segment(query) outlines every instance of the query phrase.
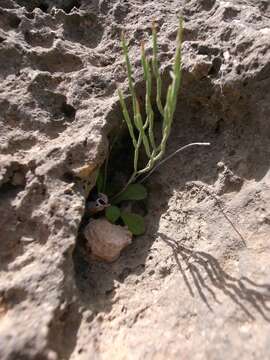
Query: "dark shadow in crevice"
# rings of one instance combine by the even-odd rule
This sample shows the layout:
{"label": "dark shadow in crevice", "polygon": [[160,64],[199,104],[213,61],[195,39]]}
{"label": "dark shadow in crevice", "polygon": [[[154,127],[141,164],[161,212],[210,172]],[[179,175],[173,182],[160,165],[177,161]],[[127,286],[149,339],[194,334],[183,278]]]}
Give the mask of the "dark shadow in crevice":
{"label": "dark shadow in crevice", "polygon": [[74,120],[75,118],[76,113],[76,109],[65,101],[63,101],[61,106],[60,109],[61,113],[64,114],[64,115],[66,118]]}
{"label": "dark shadow in crevice", "polygon": [[46,12],[47,12],[48,8],[49,8],[48,1],[44,0],[34,0],[30,1],[26,0],[16,0],[16,3],[21,6],[23,6],[27,9],[26,10],[30,12],[34,10],[35,8],[39,8],[41,11]]}
{"label": "dark shadow in crevice", "polygon": [[64,30],[64,37],[68,40],[74,42],[79,43],[89,48],[94,48],[98,46],[101,41],[103,34],[104,30],[98,18],[95,14],[91,13],[85,13],[76,12],[63,16],[60,13],[59,15],[62,19]]}
{"label": "dark shadow in crevice", "polygon": [[66,2],[68,1],[61,2],[63,3],[61,7],[66,13],[70,13],[71,12],[73,8],[79,9],[81,5],[81,0],[69,0],[71,1]]}
{"label": "dark shadow in crevice", "polygon": [[[121,267],[121,260],[114,263],[108,263],[101,261],[95,259],[92,255],[89,248],[86,244],[86,240],[83,233],[86,226],[93,217],[97,218],[104,215],[104,213],[100,213],[90,216],[86,209],[84,214],[78,231],[78,235],[75,249],[73,255],[75,277],[75,281],[79,295],[80,300],[84,307],[92,311],[92,317],[94,317],[100,312],[110,312],[112,305],[112,301],[115,291],[113,282],[117,279],[121,279],[121,275],[125,268],[124,264]],[[108,170],[108,179],[110,180],[107,186],[107,195],[113,189],[113,183],[121,187],[132,171],[132,152],[129,150],[133,148],[126,131],[121,132],[117,138],[115,146],[110,155],[110,162]],[[115,133],[113,130],[109,136],[111,140],[115,138]],[[91,197],[92,190],[86,200],[86,204]],[[123,258],[121,255],[120,259],[125,259],[126,254]],[[117,193],[119,187],[116,190]]]}
{"label": "dark shadow in crevice", "polygon": [[[113,263],[107,263],[93,259],[86,245],[86,240],[83,234],[83,230],[89,220],[89,216],[85,213],[80,226],[76,246],[73,255],[76,285],[80,295],[80,299],[86,308],[91,309],[94,315],[100,312],[110,312],[112,305],[112,300],[115,293],[115,280],[123,282],[126,276],[131,273],[141,274],[144,271],[146,258],[150,247],[154,238],[143,239],[140,237],[136,238],[133,243],[125,250],[117,261]],[[118,185],[116,192],[125,184],[133,170],[133,146],[126,127],[122,127],[119,122],[121,111],[119,102],[115,102],[112,110],[107,112],[107,126],[105,130],[111,143],[116,141],[109,158],[108,175],[109,183]],[[142,81],[135,86],[139,101],[143,102],[145,88]],[[126,103],[130,112],[132,105],[131,98],[127,96]],[[145,211],[145,202],[139,205],[141,211]],[[141,155],[141,161],[145,161],[143,153]],[[140,255],[137,253],[140,247]],[[110,192],[108,186],[107,191]]]}
{"label": "dark shadow in crevice", "polygon": [[[23,245],[20,241],[21,236],[19,235],[18,226],[19,228],[16,212],[12,204],[20,192],[24,190],[24,185],[14,185],[11,180],[1,185],[0,192],[0,227],[5,230],[1,230],[0,253],[1,255],[0,270],[6,271],[10,263],[15,260],[17,256],[21,255],[23,252]],[[9,230],[7,231],[6,223],[9,223]]]}
{"label": "dark shadow in crevice", "polygon": [[54,32],[51,31],[47,29],[44,29],[40,30],[26,30],[24,31],[24,35],[25,41],[29,44],[34,47],[38,47],[39,46],[45,48],[51,48],[53,45],[53,41],[54,43],[55,36]]}
{"label": "dark shadow in crevice", "polygon": [[64,10],[67,14],[71,12],[73,8],[77,8],[78,10],[81,5],[81,1],[79,0],[33,0],[29,1],[27,0],[16,0],[16,2],[21,6],[25,6],[26,10],[30,12],[34,10],[35,8],[39,8],[42,12],[47,13],[54,7]]}
{"label": "dark shadow in crevice", "polygon": [[0,22],[1,28],[3,28],[5,30],[17,29],[19,26],[21,22],[21,20],[13,10],[9,10],[1,8],[0,9]]}
{"label": "dark shadow in crevice", "polygon": [[70,123],[75,120],[76,113],[76,109],[72,105],[68,104],[66,96],[62,94],[50,89],[51,85],[50,81],[47,83],[45,82],[46,78],[41,77],[37,77],[28,88],[40,108],[51,114],[52,123],[53,123],[57,126],[61,126],[64,128]]}
{"label": "dark shadow in crevice", "polygon": [[32,67],[36,70],[45,71],[50,73],[54,73],[58,72],[67,73],[81,70],[84,66],[82,60],[79,55],[72,53],[66,52],[65,49],[60,46],[59,48],[55,47],[53,48],[47,49],[43,52],[34,51],[30,54],[29,58],[31,62]]}
{"label": "dark shadow in crevice", "polygon": [[[10,263],[23,253],[23,245],[20,240],[22,236],[18,230],[20,225],[16,211],[12,205],[17,196],[24,190],[26,183],[26,168],[22,165],[14,161],[6,171],[6,173],[3,177],[4,183],[1,184],[0,189],[0,228],[4,230],[1,231],[0,252],[1,255],[0,270],[7,270],[9,263]],[[7,232],[5,229],[10,229]],[[9,226],[6,225],[8,222]]]}

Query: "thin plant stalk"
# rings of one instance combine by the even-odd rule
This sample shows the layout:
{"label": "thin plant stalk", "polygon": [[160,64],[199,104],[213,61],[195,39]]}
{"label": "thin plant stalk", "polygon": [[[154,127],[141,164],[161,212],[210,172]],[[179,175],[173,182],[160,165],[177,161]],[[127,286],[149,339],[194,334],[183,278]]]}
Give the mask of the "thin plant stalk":
{"label": "thin plant stalk", "polygon": [[[170,134],[179,91],[181,83],[181,51],[183,27],[182,19],[179,19],[179,23],[173,67],[170,73],[172,80],[168,88],[164,107],[161,102],[162,84],[159,66],[158,57],[157,32],[155,23],[153,23],[152,30],[152,43],[153,49],[151,62],[146,56],[143,42],[141,48],[141,60],[146,87],[145,104],[146,119],[143,121],[138,100],[136,94],[132,74],[132,67],[129,59],[128,48],[123,33],[121,40],[126,65],[129,89],[132,98],[133,120],[129,114],[127,108],[122,92],[119,90],[118,92],[124,118],[128,128],[132,141],[134,149],[134,168],[131,176],[124,187],[117,196],[125,190],[129,184],[136,181],[137,177],[152,170],[165,154],[167,142]],[[151,102],[152,90],[152,77],[154,76],[156,83],[156,101],[157,107],[163,118],[162,133],[161,141],[159,145],[156,144],[154,133],[154,114]],[[142,145],[149,160],[143,169],[138,169],[139,152]]]}
{"label": "thin plant stalk", "polygon": [[155,20],[152,25],[152,43],[153,49],[152,66],[154,75],[156,79],[156,103],[159,111],[162,116],[164,112],[163,106],[161,100],[162,86],[162,82],[159,68],[158,57],[157,33],[156,25]]}
{"label": "thin plant stalk", "polygon": [[153,150],[153,154],[149,155],[150,159],[156,154],[156,147],[154,135],[153,131],[154,127],[154,113],[152,107],[151,101],[152,85],[152,77],[150,64],[148,60],[145,55],[145,52],[144,45],[142,42],[141,49],[141,54],[142,60],[141,58],[143,69],[144,75],[144,79],[146,83],[145,107],[146,113],[146,121],[144,127],[148,126],[148,134],[151,146]]}

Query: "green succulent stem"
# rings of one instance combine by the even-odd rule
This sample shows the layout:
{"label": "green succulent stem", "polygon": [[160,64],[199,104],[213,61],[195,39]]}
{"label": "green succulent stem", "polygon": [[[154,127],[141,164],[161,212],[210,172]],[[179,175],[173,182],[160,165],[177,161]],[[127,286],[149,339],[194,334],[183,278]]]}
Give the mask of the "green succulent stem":
{"label": "green succulent stem", "polygon": [[164,112],[164,111],[161,100],[162,88],[162,82],[159,68],[158,55],[157,34],[156,24],[154,20],[153,22],[152,27],[152,43],[153,49],[152,66],[154,75],[156,79],[156,103],[159,111],[162,116]]}
{"label": "green succulent stem", "polygon": [[[128,185],[135,181],[137,177],[150,171],[165,154],[167,142],[171,131],[172,124],[177,102],[177,99],[181,83],[181,49],[183,29],[183,24],[182,19],[179,19],[179,26],[177,36],[173,67],[171,73],[171,83],[167,89],[166,102],[163,107],[161,99],[162,95],[162,84],[161,75],[158,58],[158,54],[157,31],[155,22],[153,22],[152,29],[152,56],[151,60],[146,57],[144,43],[141,44],[141,61],[146,90],[145,97],[145,111],[146,117],[145,122],[142,118],[140,106],[136,93],[134,85],[132,67],[129,57],[128,48],[124,35],[122,32],[121,42],[126,66],[129,89],[130,94],[132,98],[133,120],[129,113],[122,93],[120,90],[118,92],[124,119],[127,125],[134,149],[134,169],[132,175],[120,193],[124,191]],[[152,93],[153,79],[156,84],[156,105],[163,119],[161,139],[159,146],[156,143],[154,132],[155,123],[154,120],[154,113],[152,105]],[[149,160],[142,169],[138,169],[139,154],[142,144]]]}

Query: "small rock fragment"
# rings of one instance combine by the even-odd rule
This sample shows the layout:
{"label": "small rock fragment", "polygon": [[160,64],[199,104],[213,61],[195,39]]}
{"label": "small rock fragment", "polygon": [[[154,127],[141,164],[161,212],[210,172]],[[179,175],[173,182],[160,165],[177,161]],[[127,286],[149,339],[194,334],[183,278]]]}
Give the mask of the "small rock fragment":
{"label": "small rock fragment", "polygon": [[98,164],[93,162],[91,163],[86,164],[81,167],[72,170],[73,174],[81,178],[82,179],[88,179],[91,174],[97,169],[98,165]]}
{"label": "small rock fragment", "polygon": [[106,218],[102,218],[95,220],[91,220],[85,229],[84,232],[88,244],[91,249],[93,255],[98,258],[110,262],[115,261],[119,257],[122,250],[124,248],[132,242],[132,236],[131,232],[127,229],[119,225],[115,225],[110,223]]}

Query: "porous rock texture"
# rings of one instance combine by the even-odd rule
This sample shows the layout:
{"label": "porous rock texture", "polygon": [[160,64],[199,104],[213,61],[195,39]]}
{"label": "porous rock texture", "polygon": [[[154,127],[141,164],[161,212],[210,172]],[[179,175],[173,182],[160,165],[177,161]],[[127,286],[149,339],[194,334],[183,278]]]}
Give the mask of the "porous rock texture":
{"label": "porous rock texture", "polygon": [[[55,360],[126,359],[270,359],[270,171],[270,6],[268,0],[99,0],[0,0],[0,154],[0,356],[1,360],[42,359]],[[146,235],[137,238],[112,265],[86,258],[80,240],[80,227],[85,205],[85,180],[89,189],[95,181],[96,168],[103,162],[107,149],[107,134],[122,119],[116,92],[117,87],[127,88],[126,75],[119,42],[121,31],[125,30],[130,45],[132,61],[136,69],[134,76],[139,94],[143,100],[144,88],[139,58],[139,43],[144,38],[148,50],[152,19],[156,20],[159,29],[160,59],[163,69],[164,86],[168,83],[170,66],[175,44],[179,12],[184,16],[183,79],[172,134],[168,146],[168,153],[189,142],[198,141],[211,141],[211,148],[192,148],[172,159],[149,178],[149,198]]]}

